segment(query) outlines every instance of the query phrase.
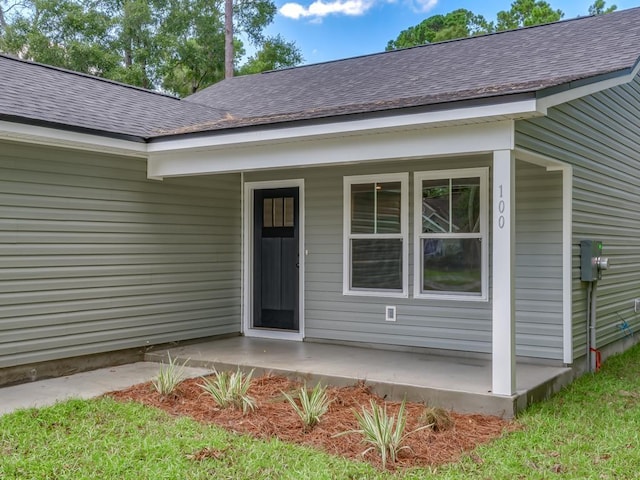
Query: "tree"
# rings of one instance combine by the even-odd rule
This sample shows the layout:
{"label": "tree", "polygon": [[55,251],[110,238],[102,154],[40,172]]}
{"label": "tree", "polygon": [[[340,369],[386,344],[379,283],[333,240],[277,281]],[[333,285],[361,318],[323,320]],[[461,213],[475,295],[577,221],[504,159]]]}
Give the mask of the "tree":
{"label": "tree", "polygon": [[[563,11],[554,9],[548,2],[540,0],[514,0],[509,10],[498,12],[496,24],[487,20],[482,16],[465,9],[459,9],[444,15],[436,15],[429,17],[418,24],[400,32],[397,38],[388,42],[386,50],[409,47],[429,43],[483,34],[552,22],[560,20],[564,15]],[[589,12],[607,13],[613,11],[614,7],[604,10],[604,0],[595,0],[594,6],[590,7]]]}
{"label": "tree", "polygon": [[435,15],[428,18],[418,24],[400,32],[397,38],[388,42],[386,50],[390,50],[409,47],[422,44],[459,38],[488,33],[493,30],[493,25],[482,16],[465,9],[459,9],[444,15]]}
{"label": "tree", "polygon": [[245,65],[240,68],[239,72],[241,75],[252,74],[270,70],[275,70],[301,63],[303,59],[300,51],[293,42],[287,42],[279,35],[266,39],[263,44],[261,49],[248,59]]}
{"label": "tree", "polygon": [[589,15],[597,15],[611,13],[617,9],[617,5],[613,5],[607,8],[605,0],[595,0],[594,4],[593,4],[588,8]]}
{"label": "tree", "polygon": [[[9,18],[5,14],[1,17],[6,27],[0,23],[0,49],[36,61],[96,75],[147,88],[160,89],[182,95],[188,95],[224,78],[225,55],[224,0],[22,0],[21,8]],[[234,30],[259,48],[261,59],[252,59],[253,70],[259,65],[289,66],[302,60],[293,43],[265,37],[263,31],[273,20],[277,9],[272,0],[236,0],[233,7]],[[236,64],[245,52],[240,38],[234,37],[233,42],[235,54],[233,59]],[[8,0],[0,0],[0,6]]]}
{"label": "tree", "polygon": [[234,72],[234,59],[233,36],[233,0],[225,0],[225,6],[224,10],[225,14],[225,20],[224,24],[225,32],[225,78],[227,79],[232,77]]}
{"label": "tree", "polygon": [[[7,0],[0,0],[0,40],[2,39],[3,33],[7,30],[8,26],[7,15],[9,15],[11,11],[20,6],[20,2],[16,1],[12,3]],[[1,42],[0,45],[0,51],[2,51],[1,48]]]}
{"label": "tree", "polygon": [[511,5],[510,10],[497,12],[497,20],[496,31],[508,30],[522,27],[554,22],[563,18],[564,14],[561,10],[554,10],[548,2],[540,0],[516,0]]}
{"label": "tree", "polygon": [[2,50],[45,63],[78,71],[100,75],[110,71],[117,66],[118,60],[117,54],[104,50],[104,43],[109,41],[112,19],[93,8],[86,8],[72,0],[31,0],[23,3],[19,11],[8,21],[2,37]]}

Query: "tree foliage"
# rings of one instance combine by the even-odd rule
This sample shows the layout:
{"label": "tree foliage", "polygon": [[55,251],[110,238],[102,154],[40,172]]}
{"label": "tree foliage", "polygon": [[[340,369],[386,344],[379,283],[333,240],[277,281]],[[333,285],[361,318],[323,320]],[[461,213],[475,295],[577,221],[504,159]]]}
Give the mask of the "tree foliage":
{"label": "tree foliage", "polygon": [[[224,75],[224,0],[21,0],[18,8],[10,9],[9,0],[0,0],[0,50],[32,60],[99,76],[146,88],[160,89],[180,95],[188,95],[222,79]],[[281,37],[267,38],[263,31],[274,19],[276,8],[272,0],[236,0],[234,4],[234,30],[240,35],[234,39],[236,66],[246,51],[240,37],[245,38],[258,50],[239,71],[259,71],[260,64],[269,69],[294,65],[302,61],[300,52],[293,42],[286,42]]]}
{"label": "tree foliage", "polygon": [[593,4],[589,7],[588,11],[590,15],[597,15],[611,13],[617,10],[617,6],[613,5],[607,8],[605,0],[595,0]]}
{"label": "tree foliage", "polygon": [[[487,20],[482,16],[465,9],[459,9],[444,15],[434,15],[413,26],[401,31],[397,38],[388,42],[386,50],[405,48],[423,44],[455,39],[517,28],[542,24],[557,21],[564,17],[564,13],[558,9],[554,9],[548,2],[541,0],[514,0],[509,9],[497,12],[495,23]],[[615,4],[607,9],[605,0],[596,0],[589,8],[590,15],[609,13],[617,9]]]}
{"label": "tree foliage", "polygon": [[266,38],[262,45],[261,50],[257,51],[253,56],[249,57],[247,61],[239,70],[240,75],[252,74],[270,70],[274,70],[296,65],[302,62],[302,55],[293,42],[288,42],[279,35],[272,37]]}
{"label": "tree foliage", "polygon": [[565,14],[559,9],[553,9],[548,2],[540,0],[516,0],[511,5],[510,10],[505,10],[497,12],[497,18],[496,31],[508,30],[522,27],[554,22],[560,20]]}
{"label": "tree foliage", "polygon": [[465,9],[459,9],[444,15],[435,15],[427,18],[417,25],[402,31],[395,40],[389,41],[385,50],[390,50],[418,45],[426,43],[430,43],[465,37],[491,32],[494,26],[482,16]]}

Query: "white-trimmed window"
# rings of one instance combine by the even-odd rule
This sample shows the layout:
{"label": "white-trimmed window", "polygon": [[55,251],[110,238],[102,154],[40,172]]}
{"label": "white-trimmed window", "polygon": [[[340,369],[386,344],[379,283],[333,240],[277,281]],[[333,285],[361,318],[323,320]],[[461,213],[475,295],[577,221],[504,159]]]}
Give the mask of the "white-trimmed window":
{"label": "white-trimmed window", "polygon": [[344,206],[343,293],[355,295],[408,297],[408,173],[344,177]]}
{"label": "white-trimmed window", "polygon": [[414,173],[414,244],[415,252],[414,297],[419,298],[429,298],[467,300],[487,300],[488,267],[488,167]]}

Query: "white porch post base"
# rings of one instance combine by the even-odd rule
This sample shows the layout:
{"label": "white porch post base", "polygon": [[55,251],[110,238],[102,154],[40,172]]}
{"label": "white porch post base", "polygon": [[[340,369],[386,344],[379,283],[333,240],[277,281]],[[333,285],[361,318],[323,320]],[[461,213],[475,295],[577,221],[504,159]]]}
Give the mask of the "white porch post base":
{"label": "white porch post base", "polygon": [[513,395],[516,391],[515,332],[515,173],[515,158],[513,150],[500,150],[493,153],[493,207],[492,212],[493,220],[492,277],[493,307],[492,316],[492,393],[499,395]]}

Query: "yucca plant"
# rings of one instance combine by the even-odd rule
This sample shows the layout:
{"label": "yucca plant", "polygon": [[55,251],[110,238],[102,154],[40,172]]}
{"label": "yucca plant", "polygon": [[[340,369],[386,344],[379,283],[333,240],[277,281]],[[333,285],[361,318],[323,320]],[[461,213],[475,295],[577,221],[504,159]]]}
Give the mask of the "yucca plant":
{"label": "yucca plant", "polygon": [[245,374],[238,369],[235,373],[225,372],[221,372],[216,374],[213,380],[209,379],[204,379],[204,383],[199,386],[211,395],[216,403],[222,408],[234,407],[242,410],[244,415],[250,410],[255,410],[256,403],[254,399],[247,394],[250,386],[253,370],[249,374]]}
{"label": "yucca plant", "polygon": [[[302,421],[306,429],[312,429],[315,425],[319,423],[321,416],[326,413],[331,403],[327,396],[326,389],[319,382],[310,393],[305,384],[299,391],[295,397],[285,392],[282,392],[286,399],[291,405]],[[296,400],[296,397],[299,401],[299,406]]]}
{"label": "yucca plant", "polygon": [[402,446],[402,443],[407,436],[420,430],[431,427],[431,425],[425,425],[404,435],[406,423],[405,408],[407,402],[402,401],[398,414],[397,423],[395,416],[388,414],[386,403],[383,408],[378,405],[372,400],[370,400],[371,412],[362,407],[362,415],[358,412],[354,412],[360,428],[359,430],[353,430],[341,433],[340,435],[351,433],[359,433],[363,435],[363,442],[373,445],[362,453],[362,456],[372,450],[377,450],[380,455],[383,469],[386,468],[387,458],[390,458],[392,462],[396,462],[398,453],[402,450],[410,447]]}
{"label": "yucca plant", "polygon": [[164,396],[171,394],[182,380],[183,378],[186,365],[189,360],[188,358],[184,363],[180,365],[173,360],[169,354],[168,356],[168,363],[161,365],[159,373],[152,381],[153,386],[157,392]]}

